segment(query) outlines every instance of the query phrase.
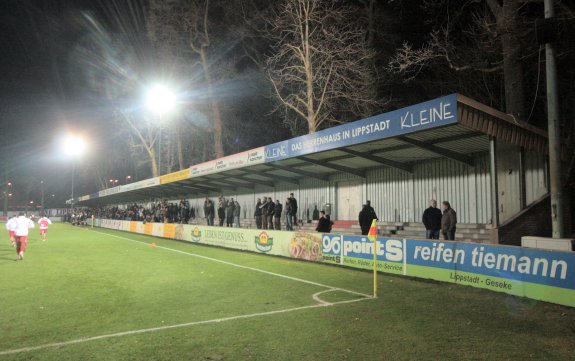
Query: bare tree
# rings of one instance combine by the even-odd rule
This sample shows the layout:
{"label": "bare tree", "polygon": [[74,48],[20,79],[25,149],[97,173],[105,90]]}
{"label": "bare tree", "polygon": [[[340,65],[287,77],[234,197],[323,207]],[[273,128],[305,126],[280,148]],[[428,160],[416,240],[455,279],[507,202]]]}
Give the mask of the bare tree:
{"label": "bare tree", "polygon": [[224,157],[224,152],[222,136],[223,129],[222,124],[222,117],[218,100],[214,95],[213,87],[214,81],[212,74],[212,66],[215,61],[209,58],[208,50],[212,45],[209,22],[210,0],[196,0],[189,2],[184,11],[183,23],[184,29],[187,33],[188,37],[189,46],[199,58],[200,65],[201,65],[212,116],[213,124],[214,150],[215,158]]}
{"label": "bare tree", "polygon": [[[521,17],[520,9],[525,0],[488,0],[479,2],[475,1],[458,4],[458,9],[445,17],[446,21],[431,32],[428,42],[418,49],[406,42],[389,62],[388,70],[395,73],[406,75],[408,80],[414,79],[424,69],[441,62],[453,71],[460,72],[499,73],[503,75],[505,99],[505,110],[514,116],[526,118],[524,75],[522,62],[524,54],[521,23],[525,23]],[[448,3],[444,1],[429,2],[424,5],[429,8],[449,7]]]}
{"label": "bare tree", "polygon": [[314,132],[333,123],[340,123],[354,117],[367,115],[379,104],[375,89],[375,73],[373,66],[374,51],[367,44],[365,29],[359,25],[353,9],[337,2],[316,0],[286,0],[277,9],[273,18],[269,21],[268,32],[273,44],[271,54],[267,60],[267,73],[272,85],[279,105],[277,110],[281,109],[285,110],[285,120],[294,133],[304,126],[308,132]]}
{"label": "bare tree", "polygon": [[[182,29],[182,11],[185,5],[183,1],[177,0],[151,0],[146,19],[148,36],[155,50],[157,59],[163,75],[172,78],[189,77],[193,70],[194,63],[190,63],[189,57],[186,53],[187,46],[186,37]],[[166,131],[166,158],[168,171],[172,171],[177,161],[179,171],[187,166],[184,155],[182,138],[189,135],[181,132],[183,117],[174,115],[170,117],[171,128],[175,131]]]}
{"label": "bare tree", "polygon": [[[238,1],[211,0],[172,0],[168,1],[152,0],[148,18],[150,37],[163,63],[169,64],[172,72],[188,78],[189,82],[202,87],[202,99],[206,104],[196,104],[196,108],[201,108],[209,114],[213,143],[202,142],[206,145],[211,144],[213,149],[213,156],[218,157],[224,156],[224,138],[222,100],[219,90],[220,85],[233,76],[234,72],[231,50],[239,40],[237,33],[233,33],[229,30],[238,17],[234,10],[238,6]],[[179,160],[184,146],[182,139],[176,139]],[[181,123],[180,127],[185,128]]]}
{"label": "bare tree", "polygon": [[160,175],[160,171],[158,166],[156,148],[160,135],[160,128],[148,121],[140,122],[137,123],[134,118],[134,115],[126,112],[118,111],[117,116],[120,122],[124,122],[128,127],[128,134],[127,138],[129,146],[133,158],[138,158],[138,154],[142,153],[145,155],[144,162],[150,166],[152,177],[156,177]]}

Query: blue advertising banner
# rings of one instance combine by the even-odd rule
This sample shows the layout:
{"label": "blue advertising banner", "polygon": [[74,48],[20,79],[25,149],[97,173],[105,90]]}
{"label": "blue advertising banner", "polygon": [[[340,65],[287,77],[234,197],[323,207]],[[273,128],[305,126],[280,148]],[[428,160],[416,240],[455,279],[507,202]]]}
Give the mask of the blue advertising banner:
{"label": "blue advertising banner", "polygon": [[433,242],[422,240],[407,240],[407,248],[406,252],[407,264],[446,269],[450,270],[503,278],[511,280],[547,285],[575,290],[575,253],[559,252],[517,247],[509,247],[452,242]]}
{"label": "blue advertising banner", "polygon": [[[575,306],[575,252],[560,252],[528,248],[477,244],[471,243],[384,238],[378,239],[376,249],[378,270],[385,272],[467,285],[571,306]],[[373,243],[365,237],[324,234],[322,238],[322,262],[364,269],[373,269]]]}
{"label": "blue advertising banner", "polygon": [[265,147],[265,161],[269,162],[328,150],[406,134],[447,125],[457,123],[457,93],[446,96],[372,117],[330,128],[314,133],[305,135],[269,145]]}

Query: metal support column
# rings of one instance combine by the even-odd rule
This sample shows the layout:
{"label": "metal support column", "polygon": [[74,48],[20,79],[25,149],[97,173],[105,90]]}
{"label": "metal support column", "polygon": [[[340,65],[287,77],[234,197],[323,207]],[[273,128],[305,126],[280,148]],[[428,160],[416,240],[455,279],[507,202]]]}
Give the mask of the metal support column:
{"label": "metal support column", "polygon": [[[555,51],[552,43],[546,43],[546,75],[548,126],[549,148],[550,176],[551,211],[552,233],[552,238],[564,238],[564,223],[563,200],[561,170],[561,140],[559,118],[559,112],[555,56]],[[555,16],[554,5],[552,0],[544,0],[545,14],[545,18],[551,18]]]}

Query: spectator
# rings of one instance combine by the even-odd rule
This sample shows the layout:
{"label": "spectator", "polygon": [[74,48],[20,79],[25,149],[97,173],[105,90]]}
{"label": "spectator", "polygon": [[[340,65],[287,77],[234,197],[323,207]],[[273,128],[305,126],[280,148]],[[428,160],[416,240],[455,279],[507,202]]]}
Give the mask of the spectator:
{"label": "spectator", "polygon": [[359,222],[361,230],[361,234],[364,235],[368,235],[373,219],[374,219],[372,213],[368,207],[366,203],[362,207],[362,209],[359,214]]}
{"label": "spectator", "polygon": [[290,195],[291,209],[292,225],[296,225],[297,227],[297,215],[298,205],[293,193],[290,193]]}
{"label": "spectator", "polygon": [[331,230],[331,222],[328,216],[327,217],[324,211],[320,211],[320,216],[316,229],[317,232],[324,233],[329,233]]}
{"label": "spectator", "polygon": [[180,218],[179,219],[179,223],[182,224],[187,223],[187,221],[189,210],[189,205],[188,205],[186,200],[182,200],[179,205],[179,213]]}
{"label": "spectator", "polygon": [[286,229],[290,231],[294,230],[293,229],[292,219],[291,216],[292,214],[291,201],[289,197],[286,200],[284,208],[284,211],[286,223]]}
{"label": "spectator", "polygon": [[442,207],[443,213],[441,221],[441,229],[443,233],[445,240],[455,240],[456,225],[457,221],[456,213],[451,207],[450,203],[447,201],[442,201]]}
{"label": "spectator", "polygon": [[271,197],[268,197],[268,202],[266,210],[267,212],[267,219],[268,229],[272,230],[274,229],[273,220],[275,205]]}
{"label": "spectator", "polygon": [[366,203],[366,205],[368,209],[370,219],[372,220],[374,219],[379,220],[373,207],[371,207],[371,203],[370,200],[367,200]]}
{"label": "spectator", "polygon": [[204,214],[206,218],[208,227],[209,226],[213,226],[214,224],[214,213],[215,211],[213,202],[207,197],[206,198],[204,204]]}
{"label": "spectator", "polygon": [[221,227],[224,225],[224,221],[226,217],[226,208],[225,210],[226,204],[225,200],[222,195],[219,196],[218,208],[219,226]]}
{"label": "spectator", "polygon": [[274,207],[274,211],[273,215],[274,219],[274,226],[275,230],[281,230],[281,219],[282,209],[283,207],[279,200],[276,200],[275,206]]}
{"label": "spectator", "polygon": [[264,198],[262,205],[261,204],[260,208],[262,212],[262,229],[268,229],[268,221],[267,212],[269,204],[269,200],[271,200],[271,198],[265,197]]}
{"label": "spectator", "polygon": [[233,226],[234,208],[234,204],[233,197],[229,202],[228,200],[225,210],[226,221],[226,225],[227,227],[231,227]]}
{"label": "spectator", "polygon": [[422,221],[426,229],[426,239],[439,239],[439,234],[442,227],[442,212],[436,207],[437,203],[433,198],[429,203],[429,207],[425,210],[422,217]]}
{"label": "spectator", "polygon": [[240,205],[238,201],[235,201],[234,206],[233,214],[234,220],[233,225],[234,223],[234,227],[239,228],[240,226],[240,221],[241,209]]}
{"label": "spectator", "polygon": [[262,203],[260,198],[258,198],[257,201],[255,208],[254,215],[257,229],[261,229],[262,227],[262,212],[261,207]]}

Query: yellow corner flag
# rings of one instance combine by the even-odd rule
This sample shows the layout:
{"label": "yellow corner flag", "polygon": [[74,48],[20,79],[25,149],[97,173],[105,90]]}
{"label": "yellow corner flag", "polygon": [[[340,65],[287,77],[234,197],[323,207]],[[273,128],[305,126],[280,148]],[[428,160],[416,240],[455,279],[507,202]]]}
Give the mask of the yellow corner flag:
{"label": "yellow corner flag", "polygon": [[376,219],[373,219],[372,222],[371,226],[368,233],[368,238],[373,242],[375,242],[377,238],[377,230]]}
{"label": "yellow corner flag", "polygon": [[377,299],[377,242],[377,228],[376,219],[372,219],[372,223],[368,233],[368,238],[373,244],[373,273],[374,277],[373,292],[373,297]]}

